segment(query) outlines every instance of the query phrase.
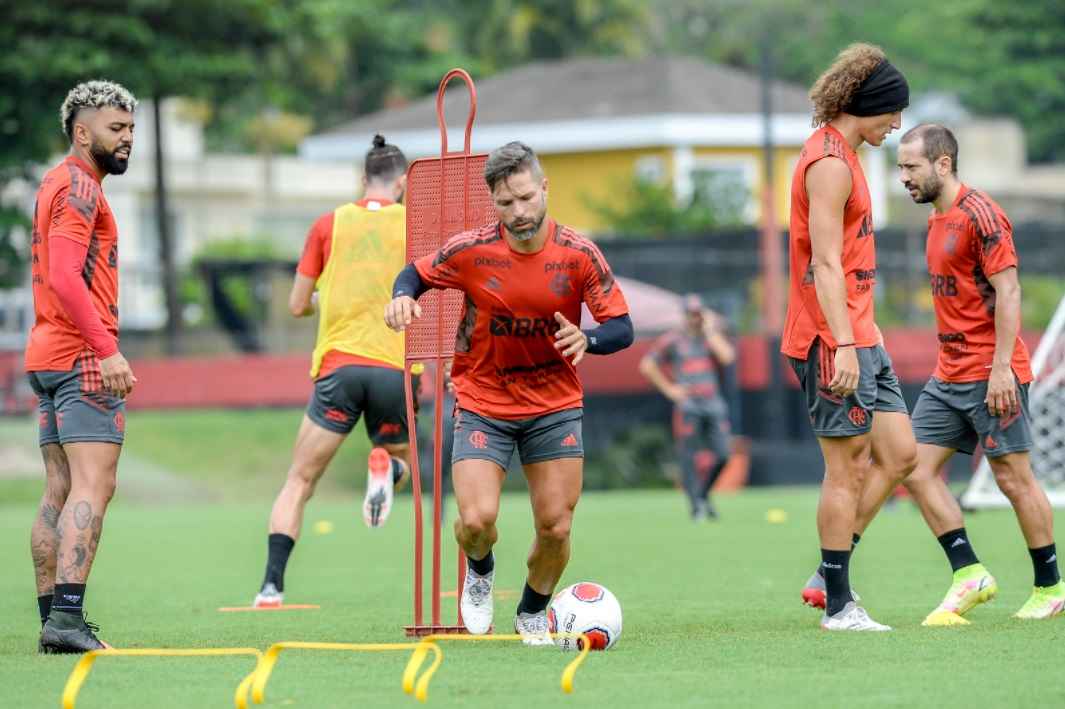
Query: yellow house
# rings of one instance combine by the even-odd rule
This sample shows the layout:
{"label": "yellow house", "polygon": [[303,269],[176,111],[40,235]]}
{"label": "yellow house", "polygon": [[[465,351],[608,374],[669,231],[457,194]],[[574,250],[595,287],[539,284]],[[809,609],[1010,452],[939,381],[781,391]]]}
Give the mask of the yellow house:
{"label": "yellow house", "polygon": [[[560,221],[593,235],[605,229],[590,203],[624,198],[618,187],[630,183],[635,174],[670,181],[677,196],[689,195],[700,180],[711,178],[744,187],[748,196],[746,218],[758,222],[764,179],[762,160],[764,139],[759,76],[692,58],[663,57],[641,59],[587,58],[529,64],[476,82],[477,110],[472,139],[472,152],[487,152],[511,140],[521,140],[537,151],[549,180],[551,214]],[[401,107],[383,110],[305,139],[300,153],[311,160],[361,161],[375,133],[381,133],[411,158],[440,155],[440,140],[434,94]],[[787,220],[791,174],[801,146],[812,130],[806,88],[778,82],[772,85],[775,206],[781,224]],[[450,151],[461,149],[470,100],[461,81],[451,83],[445,102]],[[885,218],[886,188],[886,161],[879,150],[863,153],[878,224]]]}

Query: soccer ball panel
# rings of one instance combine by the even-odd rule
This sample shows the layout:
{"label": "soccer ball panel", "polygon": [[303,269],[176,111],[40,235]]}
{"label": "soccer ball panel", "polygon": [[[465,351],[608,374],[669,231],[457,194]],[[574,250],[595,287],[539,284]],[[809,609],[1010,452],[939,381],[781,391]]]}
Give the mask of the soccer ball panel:
{"label": "soccer ball panel", "polygon": [[[591,582],[581,582],[565,588],[558,592],[550,604],[548,611],[549,631],[553,633],[583,633],[588,635],[593,650],[607,650],[616,643],[622,632],[622,612],[616,597],[602,585]],[[581,649],[580,637],[557,637],[554,642],[564,651]]]}

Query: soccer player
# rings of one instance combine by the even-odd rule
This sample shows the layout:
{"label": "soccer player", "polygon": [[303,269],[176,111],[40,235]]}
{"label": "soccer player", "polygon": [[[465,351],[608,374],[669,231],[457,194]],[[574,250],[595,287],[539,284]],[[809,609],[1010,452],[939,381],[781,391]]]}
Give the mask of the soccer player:
{"label": "soccer player", "polygon": [[284,575],[289,556],[300,533],[304,508],[332,458],[363,414],[372,445],[362,519],[371,529],[383,525],[391,510],[394,488],[409,478],[409,452],[403,376],[404,339],[381,323],[380,314],[391,298],[391,282],[406,260],[405,210],[401,203],[405,189],[407,160],[399,149],[377,134],[364,160],[364,197],[320,217],[310,228],[289,299],[290,312],[297,318],[315,314],[313,296],[316,290],[320,324],[310,372],[315,388],[298,432],[287,478],[273,506],[269,525],[268,556],[262,588],[254,600],[254,607],[277,607],[283,603]]}
{"label": "soccer player", "polygon": [[71,147],[67,157],[45,175],[37,193],[31,240],[35,318],[25,352],[25,369],[39,405],[39,441],[45,466],[46,486],[30,536],[42,627],[38,651],[48,653],[79,653],[106,647],[94,633],[99,629],[85,621],[83,610],[87,582],[99,544],[106,510],[115,490],[117,465],[124,437],[124,400],[137,380],[118,347],[118,231],[114,216],[102,191],[102,181],[107,174],[122,175],[127,169],[133,142],[135,99],[124,87],[109,81],[88,81],[71,89],[60,109],[61,125]]}
{"label": "soccer player", "polygon": [[1016,513],[1034,568],[1034,592],[1015,615],[1024,619],[1043,619],[1060,614],[1065,606],[1065,587],[1060,578],[1053,535],[1053,515],[1047,497],[1033,475],[1029,451],[1033,447],[1027,389],[1033,377],[1026,346],[1020,337],[1021,297],[1011,223],[995,201],[958,180],[958,143],[950,130],[940,125],[922,124],[904,134],[897,154],[900,179],[916,203],[931,204],[926,250],[939,342],[938,366],[919,396],[912,416],[918,452],[917,468],[906,482],[931,529],[942,545],[954,572],[953,583],[942,603],[926,619],[924,625],[965,624],[962,614],[996,595],[996,581],[978,560],[965,531],[961,510],[937,471],[959,450],[970,455],[980,441],[997,483]]}
{"label": "soccer player", "polygon": [[[720,392],[718,370],[731,364],[735,359],[735,350],[720,328],[718,315],[706,309],[698,295],[690,294],[685,299],[685,327],[662,336],[640,362],[639,369],[659,391],[676,405],[674,416],[674,434],[681,463],[684,488],[690,499],[692,519],[717,518],[716,512],[708,496],[711,488],[728,461],[730,455],[729,424],[726,403]],[[705,480],[699,481],[697,470],[701,467],[707,467]],[[660,365],[665,362],[669,367],[673,379],[667,377]],[[705,466],[700,465],[706,450],[711,458]]]}
{"label": "soccer player", "polygon": [[816,130],[804,145],[793,176],[790,227],[790,290],[782,347],[802,385],[812,426],[826,463],[817,517],[822,563],[803,591],[804,601],[826,605],[821,627],[830,630],[890,630],[872,620],[850,592],[849,563],[853,543],[894,487],[913,470],[916,456],[913,434],[901,390],[873,316],[876,263],[870,193],[856,149],[864,143],[878,147],[890,132],[900,127],[901,112],[908,104],[908,86],[904,77],[875,45],[854,44],[845,49],[811,89]]}
{"label": "soccer player", "polygon": [[[626,302],[600,250],[585,237],[547,217],[547,180],[532,149],[518,141],[493,151],[486,162],[485,176],[499,221],[453,237],[434,255],[428,255],[407,266],[396,279],[393,299],[384,316],[389,325],[400,331],[421,313],[416,300],[427,288],[454,288],[465,292],[465,308],[458,330],[452,374],[457,399],[452,476],[458,512],[454,533],[469,562],[460,600],[465,626],[473,635],[488,632],[493,615],[494,546],[501,488],[513,450],[517,447],[528,483],[536,534],[528,560],[528,576],[513,625],[527,645],[551,644],[545,607],[569,559],[572,518],[582,487],[582,388],[575,368],[586,353],[609,354],[632,344],[633,332]],[[599,327],[583,332],[580,327],[581,301],[587,304]]]}

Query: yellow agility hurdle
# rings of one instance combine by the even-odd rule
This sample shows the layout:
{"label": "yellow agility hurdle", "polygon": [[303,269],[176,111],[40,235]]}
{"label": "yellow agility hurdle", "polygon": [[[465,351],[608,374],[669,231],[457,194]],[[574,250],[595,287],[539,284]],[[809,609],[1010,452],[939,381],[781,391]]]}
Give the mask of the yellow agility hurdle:
{"label": "yellow agility hurdle", "polygon": [[[564,637],[569,638],[578,638],[582,640],[582,647],[575,659],[568,663],[562,673],[560,683],[563,693],[572,693],[575,675],[577,670],[585,660],[591,649],[590,638],[584,633],[551,633],[552,638]],[[483,635],[450,634],[436,634],[423,637],[423,643],[442,641],[488,642],[497,641],[520,641],[523,637],[517,634]],[[416,650],[411,656],[404,674],[404,685],[406,686],[408,676],[414,676],[425,658],[425,651],[419,654]],[[434,665],[430,670],[436,670]]]}
{"label": "yellow agility hurdle", "polygon": [[[161,649],[108,649],[91,651],[83,655],[73,668],[65,685],[62,697],[62,709],[74,709],[77,697],[95,662],[99,657],[118,656],[150,656],[183,657],[252,655],[256,658],[256,668],[262,659],[262,653],[256,648],[209,648],[197,649],[193,648],[175,649],[159,648]],[[237,709],[247,709],[246,695],[255,673],[254,669],[239,685],[234,696],[234,704]]]}
{"label": "yellow agility hurdle", "polygon": [[[346,643],[289,641],[276,643],[268,648],[253,673],[251,680],[252,699],[257,705],[265,700],[265,688],[282,650],[291,649],[320,650],[363,652],[384,652],[412,650],[419,659],[418,665],[411,670],[410,661],[403,677],[403,688],[406,693],[413,693],[418,700],[423,702],[427,701],[429,682],[443,660],[443,653],[435,643],[429,642],[407,643]],[[429,652],[434,653],[434,660],[427,670],[415,681],[418,670]]]}

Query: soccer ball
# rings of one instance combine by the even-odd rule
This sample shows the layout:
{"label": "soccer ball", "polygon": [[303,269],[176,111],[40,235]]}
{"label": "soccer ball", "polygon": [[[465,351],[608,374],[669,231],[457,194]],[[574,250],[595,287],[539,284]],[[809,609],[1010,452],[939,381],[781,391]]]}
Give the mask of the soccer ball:
{"label": "soccer ball", "polygon": [[[584,633],[589,637],[592,650],[607,650],[615,644],[622,632],[622,611],[616,597],[604,586],[591,582],[580,582],[563,589],[552,600],[548,609],[548,624],[550,633]],[[582,640],[576,637],[557,637],[554,642],[564,651],[582,649]]]}

